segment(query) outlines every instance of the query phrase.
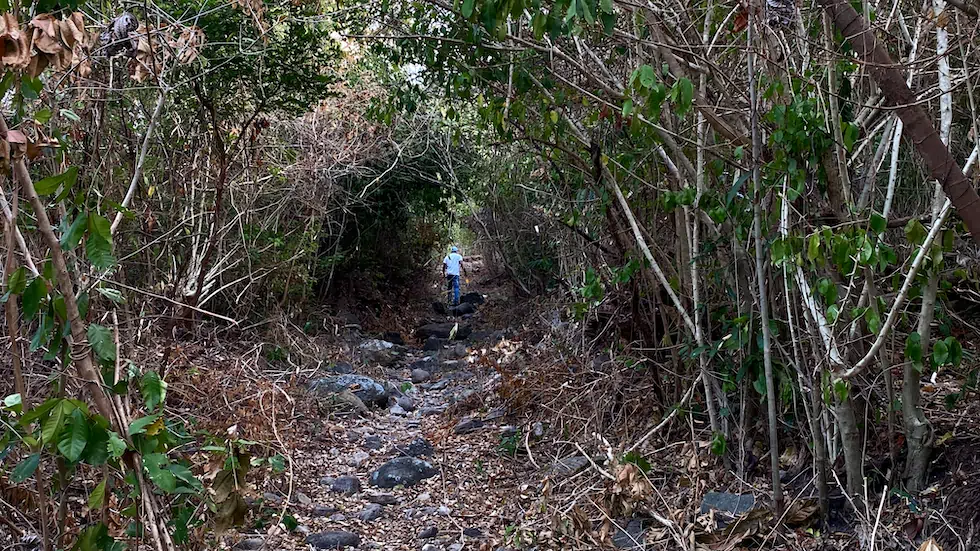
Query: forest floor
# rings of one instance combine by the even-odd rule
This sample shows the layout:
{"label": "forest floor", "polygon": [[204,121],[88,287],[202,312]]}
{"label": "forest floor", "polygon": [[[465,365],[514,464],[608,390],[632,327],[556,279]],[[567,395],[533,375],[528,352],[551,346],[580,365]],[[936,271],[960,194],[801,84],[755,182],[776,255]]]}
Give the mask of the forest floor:
{"label": "forest floor", "polygon": [[[224,547],[242,549],[330,549],[343,548],[438,551],[544,549],[851,549],[875,539],[880,549],[917,549],[943,516],[976,508],[978,449],[975,433],[963,424],[973,415],[942,415],[938,391],[930,406],[943,439],[943,471],[954,474],[937,482],[934,499],[923,501],[939,514],[918,513],[898,494],[890,494],[871,515],[857,518],[837,492],[829,525],[818,525],[809,457],[789,446],[784,453],[789,505],[779,530],[772,530],[766,473],[758,468],[750,477],[738,478],[710,453],[709,431],[697,420],[680,421],[632,457],[613,454],[623,443],[609,444],[602,436],[574,431],[592,421],[565,406],[584,397],[597,412],[610,409],[609,396],[596,389],[601,381],[625,384],[621,376],[569,370],[566,364],[594,363],[580,358],[562,358],[541,336],[552,321],[536,314],[486,277],[465,289],[483,298],[475,313],[456,318],[434,314],[429,304],[442,298],[438,283],[412,296],[411,315],[373,321],[369,332],[349,313],[334,320],[331,338],[311,354],[319,359],[313,367],[283,365],[257,345],[246,352],[178,349],[170,389],[187,411],[214,410],[212,432],[234,432],[288,458],[282,473],[267,473],[252,482],[248,524],[221,540]],[[539,368],[554,396],[530,395],[525,388],[535,366],[550,362],[551,370]],[[969,549],[969,535],[946,529],[950,549]],[[640,422],[625,432],[633,440],[649,427]],[[646,410],[620,405],[627,420]],[[205,356],[213,365],[209,374],[198,365]]]}

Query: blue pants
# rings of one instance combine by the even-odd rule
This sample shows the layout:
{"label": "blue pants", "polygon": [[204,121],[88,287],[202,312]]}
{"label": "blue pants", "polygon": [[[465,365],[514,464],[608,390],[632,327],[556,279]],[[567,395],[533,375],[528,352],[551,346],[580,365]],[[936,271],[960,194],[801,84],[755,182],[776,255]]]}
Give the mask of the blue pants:
{"label": "blue pants", "polygon": [[459,303],[460,295],[460,275],[446,275],[447,285],[447,301],[452,305],[456,305]]}

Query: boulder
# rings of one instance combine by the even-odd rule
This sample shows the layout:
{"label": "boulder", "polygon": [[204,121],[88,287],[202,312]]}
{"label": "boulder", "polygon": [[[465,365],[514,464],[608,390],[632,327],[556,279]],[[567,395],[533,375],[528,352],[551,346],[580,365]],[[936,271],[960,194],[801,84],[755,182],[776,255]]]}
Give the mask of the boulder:
{"label": "boulder", "polygon": [[309,389],[318,395],[340,394],[347,390],[352,391],[354,395],[366,405],[379,405],[383,406],[387,404],[388,393],[384,386],[369,377],[353,374],[343,374],[316,379],[309,384]]}
{"label": "boulder", "polygon": [[438,474],[438,470],[429,463],[413,457],[400,457],[391,460],[383,465],[371,475],[371,484],[383,488],[392,488],[399,485],[407,487],[413,486],[425,479],[430,478]]}
{"label": "boulder", "polygon": [[360,537],[356,534],[344,531],[332,531],[312,534],[306,538],[306,543],[317,549],[330,550],[336,550],[343,549],[347,547],[358,547],[360,544]]}
{"label": "boulder", "polygon": [[396,447],[397,451],[401,456],[418,458],[423,457],[430,457],[434,455],[434,448],[424,437],[418,437],[405,445]]}
{"label": "boulder", "polygon": [[485,297],[481,293],[477,292],[467,292],[469,293],[462,294],[460,298],[460,304],[468,304],[479,305],[485,303]]}

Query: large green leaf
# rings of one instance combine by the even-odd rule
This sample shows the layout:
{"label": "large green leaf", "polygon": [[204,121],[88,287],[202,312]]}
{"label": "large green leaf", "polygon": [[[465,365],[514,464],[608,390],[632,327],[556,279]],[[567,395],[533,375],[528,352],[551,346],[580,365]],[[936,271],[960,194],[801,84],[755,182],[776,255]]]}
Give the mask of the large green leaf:
{"label": "large green leaf", "polygon": [[69,416],[75,407],[72,403],[67,400],[62,399],[51,409],[47,417],[42,424],[42,441],[46,444],[53,444],[60,441],[61,433]]}
{"label": "large green leaf", "polygon": [[[107,445],[107,452],[115,459],[120,459],[127,449],[129,445],[114,431],[109,433],[109,439]],[[132,431],[132,424],[130,429]]]}
{"label": "large green leaf", "polygon": [[87,337],[90,345],[93,351],[100,361],[107,363],[111,363],[115,362],[117,353],[116,346],[112,332],[106,327],[96,324],[90,324],[87,331]]}
{"label": "large green leaf", "polygon": [[33,453],[16,466],[11,473],[10,478],[11,482],[15,483],[19,483],[24,481],[31,477],[37,469],[40,461],[40,453]]}
{"label": "large green leaf", "polygon": [[11,273],[8,281],[7,288],[8,292],[12,294],[18,295],[25,290],[27,282],[27,277],[25,267],[19,267]]}
{"label": "large green leaf", "polygon": [[69,189],[74,185],[77,180],[78,171],[77,167],[71,167],[64,173],[45,178],[39,181],[34,184],[35,190],[38,194],[43,196],[54,193],[60,186],[64,185],[65,190]]}
{"label": "large green leaf", "polygon": [[89,436],[89,431],[88,420],[82,414],[82,412],[76,409],[71,414],[67,428],[58,445],[59,450],[65,458],[72,462],[77,462],[81,456],[88,442]]}
{"label": "large green leaf", "polygon": [[112,252],[111,244],[100,233],[90,233],[86,239],[86,253],[89,260],[97,269],[106,270],[115,266],[117,261]]}
{"label": "large green leaf", "polygon": [[91,510],[100,510],[105,502],[106,488],[106,481],[104,478],[96,487],[89,496],[88,501],[88,505]]}
{"label": "large green leaf", "polygon": [[148,427],[157,421],[160,417],[160,414],[146,416],[135,420],[131,424],[128,430],[130,436],[144,433]]}
{"label": "large green leaf", "polygon": [[176,478],[173,472],[169,470],[169,461],[165,454],[158,453],[154,453],[143,456],[143,464],[147,471],[149,478],[162,490],[168,493],[173,493],[176,489]]}
{"label": "large green leaf", "polygon": [[949,358],[949,348],[947,343],[943,340],[938,340],[933,347],[932,354],[934,365],[937,367],[945,364]]}
{"label": "large green leaf", "polygon": [[153,411],[159,405],[163,404],[166,398],[167,384],[159,375],[156,371],[148,371],[142,375],[140,382],[140,387],[146,406],[149,411]]}
{"label": "large green leaf", "polygon": [[73,250],[80,242],[88,226],[88,214],[83,212],[77,216],[69,227],[64,233],[61,238],[61,245],[64,250]]}
{"label": "large green leaf", "polygon": [[47,286],[42,277],[36,277],[25,289],[23,295],[22,304],[24,317],[32,320],[39,310],[42,301],[47,295]]}
{"label": "large green leaf", "polygon": [[111,242],[112,237],[111,232],[111,225],[107,219],[97,213],[92,213],[89,217],[89,223],[88,225],[90,232],[97,234],[103,237],[107,242]]}
{"label": "large green leaf", "polygon": [[462,6],[462,14],[465,18],[469,18],[472,16],[474,9],[474,0],[464,0]]}

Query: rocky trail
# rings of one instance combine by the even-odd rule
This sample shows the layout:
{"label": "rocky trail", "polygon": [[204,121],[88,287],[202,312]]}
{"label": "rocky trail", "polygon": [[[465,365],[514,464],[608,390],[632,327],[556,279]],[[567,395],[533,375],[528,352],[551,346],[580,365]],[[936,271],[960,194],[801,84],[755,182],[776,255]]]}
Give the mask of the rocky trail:
{"label": "rocky trail", "polygon": [[[518,445],[518,429],[507,422],[507,411],[498,401],[493,389],[501,377],[492,366],[511,357],[521,344],[509,341],[505,331],[484,326],[479,310],[485,298],[478,292],[469,292],[458,309],[459,316],[435,314],[411,336],[419,344],[407,344],[400,334],[384,333],[383,338],[364,338],[356,329],[348,338],[353,361],[332,363],[326,375],[308,381],[309,399],[315,399],[322,417],[312,420],[308,445],[294,453],[291,496],[266,494],[266,502],[283,503],[289,498],[289,510],[299,524],[293,538],[279,542],[282,548],[428,550],[497,549],[508,536],[509,519],[519,513],[527,484],[523,463],[511,460],[506,452]],[[272,542],[253,536],[236,544],[241,549],[267,548]]]}

